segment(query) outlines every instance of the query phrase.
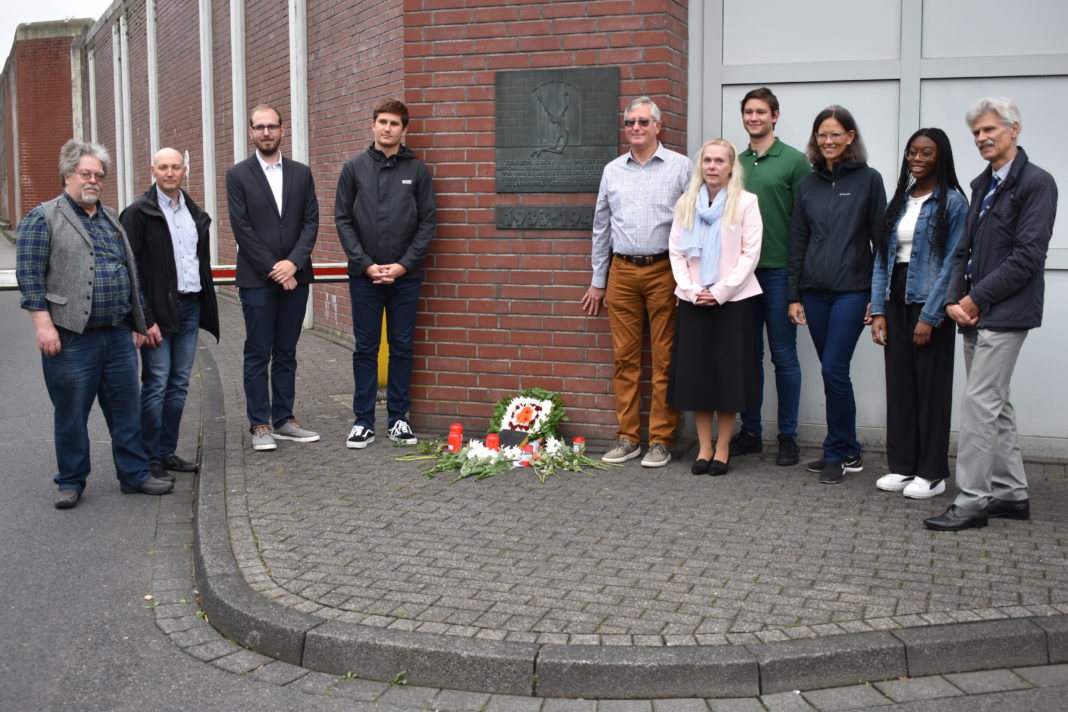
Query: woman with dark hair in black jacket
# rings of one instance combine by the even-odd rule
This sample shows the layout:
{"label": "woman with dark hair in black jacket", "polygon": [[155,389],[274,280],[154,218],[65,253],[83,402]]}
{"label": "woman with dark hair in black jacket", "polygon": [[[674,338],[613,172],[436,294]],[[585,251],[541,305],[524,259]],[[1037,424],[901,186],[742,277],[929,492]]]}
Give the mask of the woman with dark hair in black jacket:
{"label": "woman with dark hair in black jacket", "polygon": [[949,473],[948,458],[954,355],[954,321],[945,318],[945,297],[954,261],[954,253],[963,232],[968,203],[957,181],[949,139],[940,128],[921,128],[907,142],[896,190],[887,211],[877,245],[871,292],[872,339],[884,347],[887,399],[887,448],[889,472],[875,483],[883,491],[901,492],[910,499],[926,499],[942,493]]}
{"label": "woman with dark hair in black jacket", "polygon": [[872,245],[881,231],[886,202],[882,178],[870,165],[853,115],[841,106],[830,106],[819,113],[814,120],[807,152],[815,170],[801,181],[792,216],[787,298],[792,323],[807,325],[821,363],[826,403],[827,435],[823,444],[824,458],[807,464],[807,470],[820,473],[820,483],[838,484],[846,473],[862,470],[861,446],[856,437],[856,407],[850,375],[850,362],[865,321],[871,283]]}

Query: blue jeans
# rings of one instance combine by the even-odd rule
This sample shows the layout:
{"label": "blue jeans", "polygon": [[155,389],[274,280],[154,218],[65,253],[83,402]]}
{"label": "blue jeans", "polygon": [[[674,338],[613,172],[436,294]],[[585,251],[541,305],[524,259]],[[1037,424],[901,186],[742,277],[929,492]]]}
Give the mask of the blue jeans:
{"label": "blue jeans", "polygon": [[389,426],[401,419],[406,419],[411,406],[410,387],[413,365],[413,340],[421,280],[398,280],[391,284],[376,285],[363,276],[350,278],[349,285],[355,341],[353,356],[353,372],[354,384],[353,411],[357,424],[373,429],[375,425],[375,402],[378,386],[378,353],[380,348],[383,308],[386,314],[386,327],[389,356],[387,386],[387,409]]}
{"label": "blue jeans", "polygon": [[850,375],[850,364],[860,334],[864,328],[864,316],[869,298],[869,292],[834,292],[806,291],[800,294],[810,333],[820,360],[825,392],[827,433],[823,446],[825,460],[839,462],[859,452],[861,447],[856,437],[856,407]]}
{"label": "blue jeans", "polygon": [[142,449],[136,352],[127,326],[92,329],[80,334],[60,328],[61,352],[54,356],[41,355],[45,384],[54,408],[54,440],[58,472],[53,479],[58,488],[83,492],[90,469],[90,449],[87,422],[94,400],[98,401],[108,426],[112,442],[112,456],[118,481],[128,487],[138,487],[149,478],[149,463]]}
{"label": "blue jeans", "polygon": [[[247,416],[250,426],[265,425],[281,426],[294,417],[293,411],[295,398],[296,348],[302,328],[309,291],[308,285],[299,285],[292,290],[284,290],[281,286],[272,285],[258,288],[240,288],[239,292],[246,329],[243,372]],[[270,376],[268,389],[268,369]]]}
{"label": "blue jeans", "polygon": [[181,298],[181,319],[178,332],[164,333],[162,342],[155,348],[141,346],[142,371],[141,408],[142,442],[148,461],[158,463],[175,453],[179,435],[180,423],[186,400],[190,376],[197,348],[200,314],[198,294]]}
{"label": "blue jeans", "polygon": [[778,405],[777,420],[779,434],[796,437],[801,386],[801,370],[796,349],[796,325],[789,320],[786,295],[788,270],[779,268],[758,268],[755,273],[763,292],[754,302],[757,369],[760,387],[757,408],[741,413],[742,428],[758,435],[762,434],[761,411],[764,381],[763,332],[766,324],[768,346],[774,367]]}

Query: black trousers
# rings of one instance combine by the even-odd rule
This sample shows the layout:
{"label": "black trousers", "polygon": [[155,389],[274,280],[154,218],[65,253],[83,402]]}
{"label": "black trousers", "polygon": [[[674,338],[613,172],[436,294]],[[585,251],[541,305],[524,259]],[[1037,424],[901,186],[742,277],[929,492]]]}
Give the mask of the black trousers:
{"label": "black trousers", "polygon": [[916,346],[913,341],[913,332],[924,304],[905,304],[905,291],[908,263],[901,263],[895,266],[892,277],[890,297],[885,306],[887,325],[887,343],[884,352],[887,394],[887,446],[889,470],[893,473],[933,480],[946,479],[949,475],[948,456],[954,361],[955,323],[946,316],[941,326],[934,329],[927,346]]}

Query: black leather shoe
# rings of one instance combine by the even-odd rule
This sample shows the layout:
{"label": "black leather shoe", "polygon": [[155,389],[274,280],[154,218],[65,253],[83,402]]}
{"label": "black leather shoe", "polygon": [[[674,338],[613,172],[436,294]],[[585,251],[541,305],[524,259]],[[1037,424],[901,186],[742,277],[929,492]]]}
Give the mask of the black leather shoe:
{"label": "black leather shoe", "polygon": [[127,494],[141,493],[151,495],[161,495],[169,493],[173,490],[174,483],[150,476],[147,480],[137,487],[129,487],[125,485],[120,486],[122,493]]}
{"label": "black leather shoe", "polygon": [[713,460],[709,465],[708,474],[712,476],[721,476],[728,473],[728,462],[718,461],[720,460]]}
{"label": "black leather shoe", "polygon": [[185,460],[176,455],[172,454],[163,458],[162,461],[163,466],[168,470],[179,472],[190,473],[195,472],[197,468],[196,464]]}
{"label": "black leather shoe", "polygon": [[695,475],[704,475],[709,474],[709,461],[705,459],[698,459],[691,465],[691,473]]}
{"label": "black leather shoe", "polygon": [[175,482],[175,476],[167,471],[161,463],[155,462],[150,462],[150,475],[155,478],[171,482]]}
{"label": "black leather shoe", "polygon": [[55,497],[54,502],[55,509],[71,509],[77,506],[80,496],[78,491],[70,489],[59,489]]}
{"label": "black leather shoe", "polygon": [[1018,520],[1029,520],[1030,516],[1029,509],[1029,499],[1017,500],[1004,500],[991,497],[988,501],[987,512],[987,518],[1002,518]]}
{"label": "black leather shoe", "polygon": [[926,528],[939,531],[956,531],[969,528],[977,528],[986,527],[988,522],[987,510],[968,510],[953,504],[942,514],[922,521]]}
{"label": "black leather shoe", "polygon": [[778,452],[776,462],[777,466],[789,466],[796,465],[799,461],[799,450],[794,437],[788,435],[778,434]]}

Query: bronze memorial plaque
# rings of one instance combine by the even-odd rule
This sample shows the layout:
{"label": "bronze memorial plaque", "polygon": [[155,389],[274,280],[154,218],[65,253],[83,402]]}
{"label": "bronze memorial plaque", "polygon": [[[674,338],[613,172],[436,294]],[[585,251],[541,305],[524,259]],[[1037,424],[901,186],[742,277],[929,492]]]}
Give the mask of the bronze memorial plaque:
{"label": "bronze memorial plaque", "polygon": [[596,193],[604,166],[619,154],[619,67],[598,67],[496,72],[496,192],[501,193],[533,192],[546,193]]}

